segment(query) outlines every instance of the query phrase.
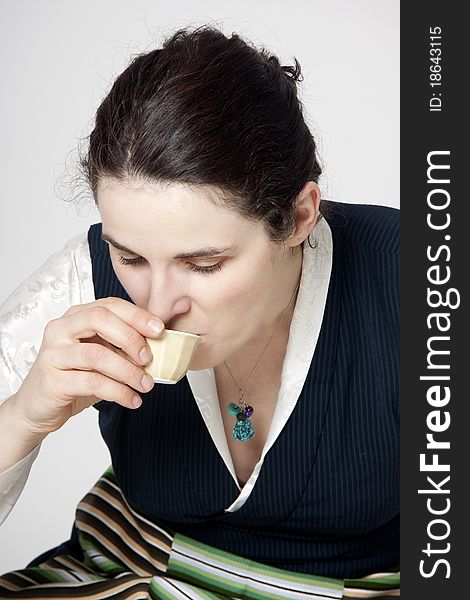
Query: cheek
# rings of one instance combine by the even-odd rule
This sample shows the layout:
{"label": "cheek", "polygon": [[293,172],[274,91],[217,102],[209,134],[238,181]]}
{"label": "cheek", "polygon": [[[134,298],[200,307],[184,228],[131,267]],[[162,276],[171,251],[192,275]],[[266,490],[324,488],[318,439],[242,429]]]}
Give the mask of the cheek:
{"label": "cheek", "polygon": [[217,312],[222,311],[230,320],[234,317],[258,312],[263,309],[264,304],[263,300],[268,294],[273,284],[272,275],[272,264],[269,258],[263,260],[259,259],[254,266],[252,260],[249,265],[244,264],[235,270],[231,270],[223,281],[221,280],[217,287],[218,291],[216,296],[213,294],[208,297],[214,308],[217,307]]}

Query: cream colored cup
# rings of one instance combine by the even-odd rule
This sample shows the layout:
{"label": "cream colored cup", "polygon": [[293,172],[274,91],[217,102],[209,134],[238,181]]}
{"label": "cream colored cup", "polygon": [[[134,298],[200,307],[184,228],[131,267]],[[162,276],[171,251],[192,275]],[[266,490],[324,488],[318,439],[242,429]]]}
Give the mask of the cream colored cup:
{"label": "cream colored cup", "polygon": [[156,383],[174,384],[184,377],[188,370],[193,355],[197,346],[201,340],[201,336],[173,330],[165,330],[164,334],[160,337],[156,339],[146,338],[148,344],[153,356],[153,360],[147,365],[144,368],[153,378]]}

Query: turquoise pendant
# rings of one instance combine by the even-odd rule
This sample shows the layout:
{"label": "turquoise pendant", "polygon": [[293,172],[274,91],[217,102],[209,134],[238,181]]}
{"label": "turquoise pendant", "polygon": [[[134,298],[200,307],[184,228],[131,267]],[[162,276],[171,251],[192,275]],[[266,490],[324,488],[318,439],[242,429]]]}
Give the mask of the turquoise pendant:
{"label": "turquoise pendant", "polygon": [[243,409],[234,403],[231,403],[227,408],[229,413],[237,418],[237,420],[232,430],[232,435],[234,439],[245,442],[250,440],[256,434],[250,418],[254,412],[252,407],[245,404]]}

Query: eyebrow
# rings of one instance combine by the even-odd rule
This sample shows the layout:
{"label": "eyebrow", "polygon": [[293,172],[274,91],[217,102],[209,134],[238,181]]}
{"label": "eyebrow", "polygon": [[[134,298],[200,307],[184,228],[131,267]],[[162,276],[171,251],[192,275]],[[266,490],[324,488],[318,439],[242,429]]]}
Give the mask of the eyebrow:
{"label": "eyebrow", "polygon": [[[173,259],[203,258],[218,256],[225,256],[234,252],[237,248],[235,244],[229,246],[220,248],[212,247],[208,247],[178,254]],[[134,255],[138,257],[139,254],[116,241],[109,235],[102,232],[101,239],[109,243],[117,249]]]}

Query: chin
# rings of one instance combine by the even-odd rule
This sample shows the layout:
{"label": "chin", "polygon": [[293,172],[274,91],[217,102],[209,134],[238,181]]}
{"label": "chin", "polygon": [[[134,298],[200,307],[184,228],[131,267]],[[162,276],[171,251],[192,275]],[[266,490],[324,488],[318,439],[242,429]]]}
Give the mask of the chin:
{"label": "chin", "polygon": [[201,360],[196,354],[191,361],[189,366],[189,370],[193,371],[197,371],[206,369],[210,368],[210,366],[207,362],[207,360]]}
{"label": "chin", "polygon": [[196,351],[190,363],[189,370],[193,371],[197,371],[211,368],[215,366],[220,363],[220,360],[214,359],[210,354],[206,352],[206,348],[201,345]]}

